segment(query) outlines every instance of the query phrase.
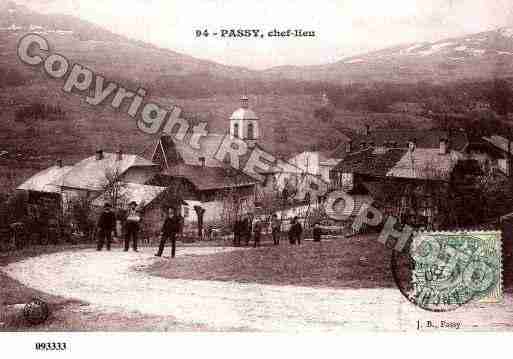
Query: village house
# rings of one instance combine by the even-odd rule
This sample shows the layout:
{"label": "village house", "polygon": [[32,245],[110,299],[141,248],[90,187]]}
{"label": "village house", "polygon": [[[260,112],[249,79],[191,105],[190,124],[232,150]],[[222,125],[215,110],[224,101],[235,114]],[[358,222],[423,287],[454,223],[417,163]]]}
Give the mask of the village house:
{"label": "village house", "polygon": [[82,160],[75,164],[61,176],[53,180],[50,184],[59,188],[65,204],[79,197],[86,198],[92,200],[104,193],[107,188],[116,182],[144,184],[157,174],[159,169],[157,165],[139,156],[131,154],[123,154],[120,150],[116,153],[107,153],[102,150],[98,150],[95,155]]}
{"label": "village house", "polygon": [[[80,161],[73,165],[64,165],[60,159],[55,165],[36,173],[19,186],[16,190],[27,192],[29,208],[36,212],[46,212],[55,218],[63,214],[74,201],[82,199],[92,201],[105,193],[108,188],[114,185],[122,187],[132,184],[144,184],[158,173],[158,166],[139,156],[131,154],[124,154],[119,151],[115,153],[108,153],[98,150],[95,155]],[[126,206],[128,202],[112,203],[116,208]]]}
{"label": "village house", "polygon": [[288,163],[292,164],[294,166],[299,170],[299,173],[303,173],[310,174],[315,176],[319,176],[322,180],[329,184],[330,180],[330,172],[341,159],[342,158],[331,158],[327,153],[320,151],[306,151],[298,154],[288,159]]}
{"label": "village house", "polygon": [[490,166],[497,169],[507,176],[511,176],[511,156],[513,153],[513,146],[510,140],[500,135],[493,135],[483,137],[479,147],[479,152],[478,152],[485,162]]}
{"label": "village house", "polygon": [[72,169],[72,166],[66,166],[59,160],[55,165],[48,168],[37,173],[18,186],[17,190],[27,193],[28,209],[30,215],[35,218],[46,217],[52,217],[57,218],[62,212],[62,203],[61,190],[59,186],[53,184],[53,182],[59,179]]}
{"label": "village house", "polygon": [[[426,228],[438,228],[453,220],[442,216],[458,216],[455,212],[448,213],[442,209],[450,198],[461,201],[464,197],[463,190],[468,176],[479,176],[483,174],[482,167],[469,151],[469,142],[464,131],[454,131],[378,130],[370,132],[368,128],[366,133],[355,137],[344,149],[345,157],[331,172],[334,187],[352,194],[355,202],[352,215],[357,215],[363,203],[375,201],[376,205],[387,214],[392,215],[407,223]],[[448,199],[444,204],[443,197]]]}

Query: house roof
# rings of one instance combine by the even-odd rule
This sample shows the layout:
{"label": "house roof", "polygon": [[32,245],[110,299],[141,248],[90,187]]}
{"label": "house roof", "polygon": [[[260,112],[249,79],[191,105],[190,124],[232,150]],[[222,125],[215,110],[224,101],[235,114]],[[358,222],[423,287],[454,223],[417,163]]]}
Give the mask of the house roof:
{"label": "house roof", "polygon": [[413,152],[407,151],[395,165],[390,169],[386,175],[388,177],[395,177],[417,179],[448,180],[458,160],[457,156],[455,152],[451,152],[441,156],[438,149],[424,148],[416,148]]}
{"label": "house roof", "polygon": [[121,160],[117,159],[118,154],[112,153],[103,153],[103,159],[97,160],[95,156],[89,157],[75,164],[72,169],[59,178],[53,181],[51,184],[64,187],[76,188],[97,191],[102,190],[107,180],[106,175],[110,172],[116,172],[120,175],[126,172],[129,168],[136,167],[152,167],[157,165],[152,162],[147,160],[139,156],[131,154],[123,154]]}
{"label": "house roof", "polygon": [[198,190],[208,190],[247,186],[253,185],[258,182],[254,179],[241,172],[234,176],[231,171],[225,168],[219,167],[196,166],[184,164],[179,164],[163,172],[166,175],[174,177],[184,178],[191,182]]}
{"label": "house roof", "polygon": [[412,153],[406,149],[382,149],[368,148],[363,150],[350,154],[337,165],[334,170],[338,172],[363,174],[375,177],[388,177],[418,179],[447,180],[458,162],[457,154],[453,151],[445,155],[440,155],[438,149],[424,148],[416,148]]}
{"label": "house roof", "polygon": [[[162,193],[166,190],[166,187],[153,186],[134,183],[122,183],[119,187],[119,192],[120,198],[122,198],[125,205],[133,201],[135,201],[138,205],[138,206],[143,208],[151,203]],[[104,193],[93,201],[93,205],[98,206],[103,206],[105,202],[108,202],[107,194]]]}
{"label": "house roof", "polygon": [[205,165],[211,167],[222,167],[223,163],[215,158],[215,156],[224,139],[225,135],[219,134],[210,134],[201,137],[199,141],[199,148],[194,148],[186,141],[174,141],[176,150],[181,160],[184,163],[188,165],[201,165],[200,157],[205,159]]}
{"label": "house roof", "polygon": [[56,180],[60,178],[74,167],[70,166],[52,166],[35,174],[19,186],[18,185],[17,189],[22,190],[26,190],[42,192],[55,193],[59,192],[60,188],[52,183]]}
{"label": "house roof", "polygon": [[383,152],[377,151],[373,148],[368,148],[363,150],[349,154],[333,169],[338,172],[366,174],[377,176],[385,176],[390,169],[400,160],[407,151],[406,149],[389,149]]}
{"label": "house roof", "polygon": [[[465,132],[461,131],[426,130],[382,129],[373,129],[368,135],[360,134],[353,137],[351,144],[353,151],[358,151],[363,148],[375,146],[378,147],[384,146],[394,148],[407,148],[409,142],[415,140],[416,148],[439,148],[441,139],[448,139],[451,149],[457,151],[463,151],[469,142],[468,138]],[[335,158],[344,158],[347,154],[345,144],[341,144],[331,156]]]}
{"label": "house roof", "polygon": [[[493,135],[489,137],[482,137],[484,138],[482,139],[491,144],[502,151],[507,153],[508,151],[508,144],[509,140],[499,135]],[[510,149],[510,153],[513,154],[513,143]]]}

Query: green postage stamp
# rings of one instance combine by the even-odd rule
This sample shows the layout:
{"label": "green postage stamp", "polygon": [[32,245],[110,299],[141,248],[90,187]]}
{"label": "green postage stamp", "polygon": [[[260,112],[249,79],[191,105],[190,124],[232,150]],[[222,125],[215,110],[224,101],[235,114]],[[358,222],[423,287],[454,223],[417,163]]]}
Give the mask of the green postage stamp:
{"label": "green postage stamp", "polygon": [[414,237],[410,250],[410,255],[412,262],[412,284],[413,292],[410,297],[422,308],[438,311],[450,310],[470,302],[498,302],[502,300],[502,254],[501,231],[462,231],[460,232],[421,232]]}

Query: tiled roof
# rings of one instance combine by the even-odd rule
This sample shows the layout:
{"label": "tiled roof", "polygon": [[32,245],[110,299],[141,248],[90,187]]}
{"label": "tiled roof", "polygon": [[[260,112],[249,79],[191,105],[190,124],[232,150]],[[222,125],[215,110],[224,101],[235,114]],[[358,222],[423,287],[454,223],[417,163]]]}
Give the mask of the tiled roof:
{"label": "tiled roof", "polygon": [[376,176],[385,176],[390,169],[398,162],[407,151],[406,149],[391,149],[381,152],[369,147],[368,149],[349,154],[333,169],[338,172],[366,174]]}
{"label": "tiled roof", "polygon": [[95,156],[89,157],[75,164],[72,169],[59,178],[52,182],[53,185],[97,191],[102,190],[107,180],[106,175],[110,172],[116,172],[120,175],[126,172],[129,168],[142,166],[147,167],[157,166],[154,163],[139,156],[131,154],[123,154],[121,160],[117,159],[118,154],[112,153],[103,153],[103,159],[97,160]]}
{"label": "tiled roof", "polygon": [[51,183],[58,179],[59,179],[73,168],[72,166],[53,166],[39,172],[31,177],[22,184],[16,188],[22,190],[28,190],[32,191],[45,192],[56,193],[60,191],[59,186]]}
{"label": "tiled roof", "polygon": [[388,172],[385,176],[394,177],[418,179],[448,180],[458,160],[456,153],[452,152],[441,156],[438,149],[416,148],[413,152],[407,151],[397,163]]}
{"label": "tiled roof", "polygon": [[176,177],[184,178],[188,180],[199,190],[205,190],[229,188],[253,185],[257,183],[257,181],[250,177],[240,172],[234,176],[230,170],[220,167],[195,166],[184,164],[179,164],[164,172],[165,175]]}
{"label": "tiled roof", "polygon": [[378,177],[390,177],[420,179],[434,179],[447,180],[452,172],[458,161],[457,155],[454,151],[445,155],[440,155],[438,149],[416,148],[412,153],[406,149],[381,149],[369,148],[348,155],[333,169],[338,172],[363,174]]}
{"label": "tiled roof", "polygon": [[[133,201],[137,203],[139,207],[145,207],[151,203],[162,193],[166,190],[166,187],[152,186],[133,183],[124,183],[119,186],[119,192],[120,198],[122,198],[125,205]],[[103,206],[105,202],[109,202],[108,201],[107,195],[104,193],[93,201],[93,205],[98,206]]]}

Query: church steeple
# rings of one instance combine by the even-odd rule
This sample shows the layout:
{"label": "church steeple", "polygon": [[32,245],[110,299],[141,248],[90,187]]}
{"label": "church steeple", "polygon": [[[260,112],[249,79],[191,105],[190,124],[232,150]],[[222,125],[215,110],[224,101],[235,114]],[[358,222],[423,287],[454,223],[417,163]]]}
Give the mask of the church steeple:
{"label": "church steeple", "polygon": [[253,146],[257,143],[260,134],[259,131],[259,117],[249,107],[249,99],[246,95],[240,97],[241,107],[234,112],[233,113],[230,118],[230,132],[231,136],[240,138],[248,143],[248,145]]}

